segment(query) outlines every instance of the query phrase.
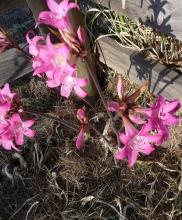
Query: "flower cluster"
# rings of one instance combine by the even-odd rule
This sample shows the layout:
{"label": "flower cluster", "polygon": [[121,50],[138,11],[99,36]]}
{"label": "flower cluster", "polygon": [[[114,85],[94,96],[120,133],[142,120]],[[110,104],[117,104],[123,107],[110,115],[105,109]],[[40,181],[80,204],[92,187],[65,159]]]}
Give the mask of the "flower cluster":
{"label": "flower cluster", "polygon": [[72,89],[80,98],[84,98],[88,95],[82,88],[88,83],[86,79],[77,77],[77,62],[79,56],[83,57],[86,56],[86,51],[84,50],[85,36],[84,28],[79,27],[76,34],[72,27],[70,19],[68,14],[69,10],[74,8],[79,9],[78,5],[74,3],[69,3],[69,0],[64,0],[59,4],[54,0],[47,0],[47,4],[50,10],[51,11],[44,11],[40,13],[37,24],[44,24],[52,26],[58,30],[56,37],[63,41],[53,44],[49,33],[46,38],[40,36],[36,36],[31,39],[27,33],[27,40],[29,44],[29,53],[34,57],[32,58],[34,73],[32,74],[40,77],[45,74],[47,78],[47,86],[51,88],[60,87],[60,95],[67,98],[70,96]]}
{"label": "flower cluster", "polygon": [[118,89],[119,102],[115,102],[113,101],[109,103],[108,110],[111,112],[116,112],[123,122],[125,130],[125,133],[120,133],[120,140],[124,147],[119,150],[115,155],[115,159],[121,160],[127,157],[129,166],[133,166],[136,162],[138,154],[141,153],[147,155],[151,154],[155,150],[154,146],[160,146],[165,140],[169,138],[169,126],[173,125],[177,125],[179,122],[179,118],[174,114],[180,108],[180,104],[178,100],[167,101],[163,97],[159,95],[155,103],[150,106],[146,108],[135,106],[135,101],[142,91],[145,89],[146,85],[143,86],[133,94],[128,97],[124,96],[124,92],[121,77],[118,82],[117,91]]}
{"label": "flower cluster", "polygon": [[31,130],[30,127],[34,124],[34,120],[29,120],[23,121],[19,113],[13,109],[14,101],[16,94],[11,92],[10,89],[9,84],[5,84],[5,86],[1,89],[0,90],[0,145],[6,150],[12,150],[10,149],[20,150],[16,147],[19,145],[23,145],[24,143],[24,136],[26,136],[32,138],[35,136],[35,131]]}

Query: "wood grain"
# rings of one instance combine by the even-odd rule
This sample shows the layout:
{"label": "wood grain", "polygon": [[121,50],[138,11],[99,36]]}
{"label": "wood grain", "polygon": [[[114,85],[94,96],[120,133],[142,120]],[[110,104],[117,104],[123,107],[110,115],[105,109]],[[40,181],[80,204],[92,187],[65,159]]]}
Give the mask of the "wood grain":
{"label": "wood grain", "polygon": [[140,84],[148,79],[149,83],[149,89],[152,93],[157,94],[161,94],[170,99],[174,98],[178,98],[182,103],[182,94],[181,96],[182,88],[182,73],[174,71],[161,64],[156,61],[149,58],[145,58],[143,54],[134,50],[121,47],[119,44],[112,39],[109,38],[99,39],[99,43],[104,56],[104,58],[100,52],[100,61],[104,63],[104,59],[106,60],[106,64],[113,69],[122,74],[124,73],[128,74],[131,80],[138,84]]}
{"label": "wood grain", "polygon": [[4,85],[6,82],[10,82],[23,76],[27,74],[32,72],[32,66],[29,60],[23,55],[18,51],[14,49],[10,49],[4,52],[5,53],[0,54],[0,86]]}
{"label": "wood grain", "polygon": [[182,2],[179,0],[126,0],[126,7],[124,10],[122,7],[122,1],[120,0],[94,0],[94,2],[99,3],[106,7],[109,7],[113,10],[120,13],[125,15],[133,19],[142,23],[150,26],[157,29],[158,31],[166,33],[169,35],[173,36],[180,40],[182,40]]}

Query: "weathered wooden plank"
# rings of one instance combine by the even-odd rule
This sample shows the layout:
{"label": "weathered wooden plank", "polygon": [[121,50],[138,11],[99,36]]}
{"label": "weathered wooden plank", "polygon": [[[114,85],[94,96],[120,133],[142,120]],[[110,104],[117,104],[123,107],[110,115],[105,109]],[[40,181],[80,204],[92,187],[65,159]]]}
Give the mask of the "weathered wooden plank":
{"label": "weathered wooden plank", "polygon": [[18,51],[15,49],[10,49],[4,52],[5,53],[0,54],[0,86],[4,85],[6,82],[10,82],[27,74],[32,72],[32,66],[29,60],[23,55]]}
{"label": "weathered wooden plank", "polygon": [[99,3],[106,7],[110,6],[111,9],[115,11],[125,15],[133,19],[142,23],[150,26],[157,29],[158,31],[163,32],[169,34],[167,35],[175,36],[177,39],[182,40],[182,1],[178,0],[126,0],[126,7],[124,10],[122,7],[122,1],[120,0],[93,0],[97,3]]}
{"label": "weathered wooden plank", "polygon": [[157,94],[161,94],[168,98],[178,98],[182,103],[182,94],[181,96],[182,88],[182,73],[174,71],[161,64],[156,61],[149,58],[145,58],[143,54],[139,52],[119,46],[117,42],[112,39],[108,38],[98,40],[100,45],[103,53],[104,54],[104,58],[100,52],[100,61],[104,63],[104,59],[105,59],[107,65],[119,73],[127,73],[133,82],[140,84],[145,81],[149,79],[149,88],[152,93]]}

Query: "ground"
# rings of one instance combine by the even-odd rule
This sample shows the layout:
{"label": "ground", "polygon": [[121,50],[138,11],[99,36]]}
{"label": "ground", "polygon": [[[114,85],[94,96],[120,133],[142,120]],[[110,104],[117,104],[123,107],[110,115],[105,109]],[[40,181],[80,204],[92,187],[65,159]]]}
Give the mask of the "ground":
{"label": "ground", "polygon": [[[75,148],[75,142],[76,132],[66,129],[57,122],[52,120],[38,117],[36,126],[37,136],[35,140],[27,140],[21,153],[0,151],[1,164],[0,189],[0,216],[2,220],[11,219],[15,220],[28,219],[34,220],[79,219],[140,219],[181,219],[182,209],[182,160],[182,151],[181,147],[182,141],[182,125],[172,129],[172,134],[171,138],[165,145],[158,148],[155,153],[148,157],[140,157],[135,167],[129,169],[125,161],[115,163],[112,153],[101,143],[99,136],[95,140],[88,134],[88,140],[84,150],[78,151]],[[13,84],[13,89],[21,95],[24,106],[35,111],[48,112],[53,112],[60,115],[66,119],[73,120],[76,109],[80,104],[80,102],[73,103],[72,101],[68,101],[61,98],[56,90],[47,89],[43,79],[35,79],[30,76],[26,76]],[[108,100],[115,97],[115,87],[110,83],[116,81],[117,74],[109,73],[107,86],[105,96]],[[103,119],[101,115],[100,121],[96,122],[96,126],[102,130]],[[100,102],[95,103],[100,113],[104,111]],[[127,89],[133,89],[133,84],[125,80]],[[89,115],[96,116],[90,109]],[[108,117],[104,113],[103,117]]]}

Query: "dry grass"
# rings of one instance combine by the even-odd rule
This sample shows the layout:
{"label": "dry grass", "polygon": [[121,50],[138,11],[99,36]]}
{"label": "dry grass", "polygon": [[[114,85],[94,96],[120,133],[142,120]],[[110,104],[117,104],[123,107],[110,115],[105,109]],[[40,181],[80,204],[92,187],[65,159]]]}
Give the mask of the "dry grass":
{"label": "dry grass", "polygon": [[[120,162],[116,165],[112,154],[106,151],[97,137],[95,140],[89,138],[83,151],[76,151],[75,146],[75,139],[76,133],[66,129],[58,124],[49,119],[39,119],[35,127],[38,133],[36,140],[26,142],[20,159],[15,156],[13,152],[0,152],[1,179],[0,184],[0,215],[2,220],[8,219],[19,220],[23,219],[34,220],[58,220],[82,219],[80,220],[93,219],[112,219],[116,220],[127,219],[181,219],[182,211],[182,148],[182,124],[178,127],[172,129],[172,136],[166,145],[161,147],[150,157],[140,157],[140,160],[132,170],[127,167],[126,161]],[[71,102],[65,101],[59,97],[58,93],[45,88],[43,81],[25,78],[15,84],[14,88],[20,92],[27,107],[32,106],[35,110],[60,111],[65,113],[64,108],[70,109],[64,117],[66,117],[73,120],[73,109],[77,108]],[[104,96],[109,100],[115,96],[115,87],[109,83]],[[133,85],[125,78],[125,85],[126,89],[132,91]],[[116,78],[116,74],[110,73],[108,78],[109,82],[113,82]],[[96,125],[102,130],[103,119]],[[103,111],[100,104],[99,111]],[[94,112],[89,111],[90,115]]]}

